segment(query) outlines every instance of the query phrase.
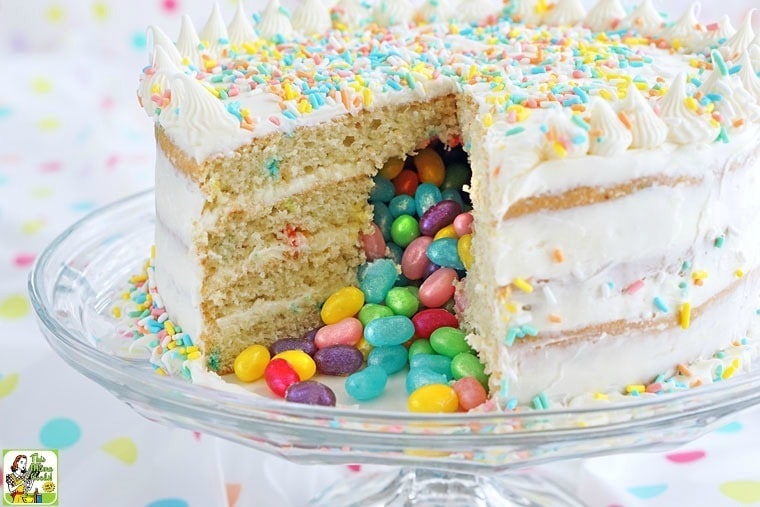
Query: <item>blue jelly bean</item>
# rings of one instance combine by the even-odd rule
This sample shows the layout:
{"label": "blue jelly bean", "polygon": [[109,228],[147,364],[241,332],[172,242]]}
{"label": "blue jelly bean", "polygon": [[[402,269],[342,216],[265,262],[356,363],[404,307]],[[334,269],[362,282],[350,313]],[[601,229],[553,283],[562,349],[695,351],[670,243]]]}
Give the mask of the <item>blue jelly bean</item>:
{"label": "blue jelly bean", "polygon": [[388,207],[383,202],[374,202],[373,205],[374,209],[373,214],[373,220],[380,230],[381,231],[386,242],[391,239],[391,227],[394,219],[390,212]]}
{"label": "blue jelly bean", "polygon": [[442,238],[432,242],[428,247],[426,252],[429,259],[433,263],[443,267],[449,267],[458,270],[466,269],[459,257],[457,249],[458,238]]}
{"label": "blue jelly bean", "polygon": [[396,264],[400,265],[402,260],[404,249],[392,242],[388,242],[386,245],[390,253],[390,257]]}
{"label": "blue jelly bean", "polygon": [[376,347],[369,353],[367,360],[368,365],[380,366],[389,375],[396,373],[404,368],[408,361],[408,350],[402,345],[394,345],[396,346]]}
{"label": "blue jelly bean", "polygon": [[464,207],[464,202],[460,193],[460,192],[454,189],[447,189],[442,191],[442,200],[451,200],[456,202],[462,207]]}
{"label": "blue jelly bean", "polygon": [[416,202],[414,198],[405,194],[394,196],[388,206],[392,216],[395,218],[405,214],[413,216],[416,214]]}
{"label": "blue jelly bean", "polygon": [[425,367],[421,367],[410,370],[406,378],[406,389],[408,394],[410,394],[423,386],[430,384],[448,384],[448,380],[446,376],[442,374]]}
{"label": "blue jelly bean", "polygon": [[442,195],[438,187],[430,183],[422,183],[416,188],[415,197],[417,216],[421,217],[428,209],[442,200]]}
{"label": "blue jelly bean", "polygon": [[386,203],[390,202],[395,194],[395,189],[393,183],[383,176],[378,175],[373,178],[375,184],[370,193],[370,202],[375,203],[379,202]]}
{"label": "blue jelly bean", "polygon": [[368,264],[362,273],[362,278],[360,281],[360,288],[364,294],[366,303],[380,303],[384,301],[388,293],[395,283],[397,279],[398,275],[396,264],[390,259],[379,259]]}
{"label": "blue jelly bean", "polygon": [[413,356],[410,361],[410,369],[414,370],[420,368],[427,368],[439,374],[444,374],[448,380],[452,379],[451,365],[452,359],[446,356],[436,354],[420,353]]}
{"label": "blue jelly bean", "polygon": [[381,366],[371,365],[347,377],[345,384],[345,388],[348,394],[358,401],[367,401],[376,398],[382,394],[387,384],[388,376],[386,372]]}
{"label": "blue jelly bean", "polygon": [[403,344],[411,338],[414,334],[414,325],[408,317],[400,315],[393,315],[395,316],[383,317],[370,321],[364,329],[364,338],[372,345],[376,347],[384,347]]}

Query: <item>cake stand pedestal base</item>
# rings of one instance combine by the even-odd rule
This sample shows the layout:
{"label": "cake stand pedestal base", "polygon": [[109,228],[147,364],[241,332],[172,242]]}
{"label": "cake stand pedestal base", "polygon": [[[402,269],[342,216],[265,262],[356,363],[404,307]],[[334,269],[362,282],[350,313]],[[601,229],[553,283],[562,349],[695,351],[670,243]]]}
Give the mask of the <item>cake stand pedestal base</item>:
{"label": "cake stand pedestal base", "polygon": [[333,485],[310,502],[310,507],[347,507],[351,506],[374,507],[518,507],[583,507],[582,503],[552,481],[537,475],[519,473],[489,476],[481,476],[433,470],[402,468],[404,469],[371,473],[362,473]]}

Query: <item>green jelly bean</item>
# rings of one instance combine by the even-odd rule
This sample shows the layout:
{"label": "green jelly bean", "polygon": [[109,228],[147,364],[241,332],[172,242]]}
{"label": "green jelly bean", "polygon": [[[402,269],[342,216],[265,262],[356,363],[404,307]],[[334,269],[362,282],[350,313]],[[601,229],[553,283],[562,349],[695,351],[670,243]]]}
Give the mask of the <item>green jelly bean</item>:
{"label": "green jelly bean", "polygon": [[403,315],[410,318],[416,313],[419,307],[419,301],[412,292],[406,287],[395,287],[389,291],[385,299],[385,303],[392,311],[395,315]]}
{"label": "green jelly bean", "polygon": [[416,299],[419,299],[419,287],[410,285],[411,286],[407,286],[406,289],[411,292]]}
{"label": "green jelly bean", "polygon": [[392,309],[387,306],[371,303],[369,303],[364,305],[359,312],[358,318],[364,327],[370,322],[378,318],[391,316],[395,314]]}
{"label": "green jelly bean", "polygon": [[409,361],[417,354],[433,354],[435,353],[428,339],[418,339],[410,344],[408,353]]}
{"label": "green jelly bean", "polygon": [[447,165],[443,182],[441,186],[441,190],[454,189],[460,191],[465,184],[469,184],[471,177],[471,170],[467,164],[459,162],[454,162]]}
{"label": "green jelly bean", "polygon": [[484,372],[484,366],[474,354],[467,352],[459,353],[452,359],[451,366],[451,371],[453,376],[456,380],[466,377],[475,377],[487,390],[488,386],[488,376]]}
{"label": "green jelly bean", "polygon": [[430,336],[430,343],[434,351],[439,354],[452,358],[462,353],[472,352],[465,338],[465,333],[458,329],[451,327],[440,327],[434,331]]}
{"label": "green jelly bean", "polygon": [[399,246],[404,248],[410,244],[415,239],[420,236],[420,232],[419,225],[416,219],[410,215],[401,215],[394,220],[393,221],[391,227],[391,239]]}

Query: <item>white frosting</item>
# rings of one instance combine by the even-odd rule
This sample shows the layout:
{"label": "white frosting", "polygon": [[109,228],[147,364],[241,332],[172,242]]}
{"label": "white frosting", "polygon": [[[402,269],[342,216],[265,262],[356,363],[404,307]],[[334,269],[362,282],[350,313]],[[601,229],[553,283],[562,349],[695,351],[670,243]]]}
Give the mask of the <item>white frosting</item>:
{"label": "white frosting", "polygon": [[179,35],[177,43],[177,48],[183,60],[189,64],[197,67],[200,66],[201,59],[199,49],[201,42],[190,17],[186,14],[182,16],[182,21]]}
{"label": "white frosting", "polygon": [[332,23],[329,11],[321,0],[302,0],[294,12],[291,20],[294,29],[307,35],[322,34],[331,28]]}
{"label": "white frosting", "polygon": [[752,16],[758,9],[750,9],[746,15],[743,23],[739,30],[719,49],[726,60],[733,61],[739,58],[747,49],[755,36],[752,26]]}
{"label": "white frosting", "polygon": [[368,8],[364,6],[360,0],[341,0],[332,8],[332,16],[338,25],[342,24],[351,29],[356,29],[365,25],[368,21],[370,12]]}
{"label": "white frosting", "polygon": [[633,83],[631,84],[627,93],[626,98],[620,109],[629,117],[631,124],[632,141],[631,148],[651,149],[662,145],[667,137],[668,131],[667,127],[663,121],[656,115],[651,107]]}
{"label": "white frosting", "polygon": [[546,15],[544,19],[544,23],[551,25],[575,25],[583,21],[586,16],[586,11],[580,0],[558,0],[550,11]]}
{"label": "white frosting", "polygon": [[621,26],[633,28],[644,36],[653,36],[659,34],[663,28],[664,22],[661,16],[653,4],[651,0],[642,0],[640,4],[625,18],[621,22]]}
{"label": "white frosting", "polygon": [[667,93],[660,102],[660,115],[668,127],[668,133],[667,140],[676,144],[712,143],[720,132],[720,127],[710,123],[708,118],[699,115],[693,110],[687,107],[686,81],[687,77],[685,73],[681,73],[676,77]]}
{"label": "white frosting", "polygon": [[716,94],[720,96],[721,100],[714,102],[716,110],[720,112],[723,116],[731,122],[744,117],[746,111],[754,105],[745,102],[742,93],[744,90],[738,80],[732,80],[728,72],[720,54],[717,50],[712,50],[712,56],[713,62],[721,62],[721,64],[716,63],[714,69],[709,76],[704,82],[700,88],[705,94]]}
{"label": "white frosting", "polygon": [[600,99],[593,104],[591,111],[590,124],[590,146],[589,153],[593,155],[597,155],[609,157],[614,157],[623,153],[629,148],[632,142],[632,134],[619,119],[612,107],[607,101]]}
{"label": "white frosting", "polygon": [[[572,158],[583,156],[588,152],[589,146],[588,133],[582,128],[571,121],[569,111],[560,110],[552,114],[547,122],[548,131],[546,135],[546,139],[543,152],[545,157],[549,159],[569,157]],[[562,146],[561,150],[556,149],[558,144]]]}
{"label": "white frosting", "polygon": [[755,39],[756,41],[749,47],[748,51],[749,57],[754,69],[760,71],[760,54],[760,37],[760,33]]}
{"label": "white frosting", "polygon": [[738,74],[739,79],[743,87],[754,99],[760,106],[760,79],[757,74],[757,70],[753,65],[748,52],[745,51],[737,63],[742,66]]}
{"label": "white frosting", "polygon": [[159,28],[153,25],[149,26],[147,32],[152,36],[153,48],[160,47],[165,51],[167,56],[178,66],[181,62],[182,58],[177,48],[168,36]]}
{"label": "white frosting", "polygon": [[138,88],[138,95],[145,109],[149,116],[153,116],[156,108],[162,106],[154,102],[153,97],[162,98],[168,83],[168,77],[180,72],[172,59],[160,45],[153,48],[153,60],[152,65],[153,73],[141,81]]}
{"label": "white frosting", "polygon": [[393,25],[403,25],[408,23],[412,20],[414,9],[411,3],[407,0],[379,0],[375,6],[373,13],[373,20],[378,26],[385,27]]}
{"label": "white frosting", "polygon": [[516,8],[513,13],[514,18],[519,21],[529,25],[539,25],[542,21],[543,15],[539,10],[537,0],[511,0],[512,2],[516,2]]}
{"label": "white frosting", "polygon": [[696,18],[696,12],[700,3],[693,3],[686,9],[681,17],[674,23],[663,31],[662,37],[674,45],[677,42],[680,46],[690,50],[700,47],[701,42],[705,35],[705,30]]}
{"label": "white frosting", "polygon": [[211,13],[205,25],[199,34],[200,39],[212,54],[218,54],[221,48],[225,46],[229,43],[229,36],[222,16],[219,7],[218,3],[214,3]]}
{"label": "white frosting", "polygon": [[248,16],[245,12],[242,0],[238,0],[236,11],[228,27],[229,40],[232,45],[241,46],[243,43],[252,41],[257,39],[257,36]]}
{"label": "white frosting", "polygon": [[720,46],[722,41],[728,41],[736,32],[736,30],[732,24],[729,16],[725,15],[718,22],[716,26],[706,32],[699,49],[703,49]]}
{"label": "white frosting", "polygon": [[260,37],[270,39],[279,36],[287,38],[291,36],[293,32],[293,28],[287,12],[282,9],[279,0],[270,0],[262,14],[257,27]]}
{"label": "white frosting", "polygon": [[619,0],[598,0],[588,13],[583,24],[593,30],[598,32],[611,30],[627,15]]}
{"label": "white frosting", "polygon": [[454,17],[454,13],[449,3],[449,0],[426,0],[422,2],[415,15],[415,20],[419,22],[435,23],[440,22],[446,22]]}

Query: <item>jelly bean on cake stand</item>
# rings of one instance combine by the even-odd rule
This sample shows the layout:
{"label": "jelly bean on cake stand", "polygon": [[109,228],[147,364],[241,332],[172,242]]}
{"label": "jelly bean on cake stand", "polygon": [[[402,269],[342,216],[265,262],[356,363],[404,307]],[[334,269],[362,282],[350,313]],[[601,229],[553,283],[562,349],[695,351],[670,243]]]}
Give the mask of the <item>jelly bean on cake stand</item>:
{"label": "jelly bean on cake stand", "polygon": [[316,364],[313,358],[301,350],[286,350],[274,356],[272,360],[279,359],[285,360],[297,373],[300,381],[305,381],[313,377],[316,372]]}
{"label": "jelly bean on cake stand", "polygon": [[349,375],[360,369],[364,362],[364,357],[360,351],[355,347],[348,345],[334,345],[319,350],[315,353],[314,358],[318,372],[325,375],[342,376]]}
{"label": "jelly bean on cake stand", "polygon": [[407,394],[411,394],[423,386],[431,384],[447,384],[449,379],[445,374],[433,371],[432,369],[425,367],[419,367],[410,370],[407,375],[405,385]]}
{"label": "jelly bean on cake stand", "polygon": [[315,337],[314,343],[319,350],[334,345],[356,345],[362,336],[363,330],[362,323],[357,319],[352,317],[348,317],[336,323],[327,325],[319,329]]}
{"label": "jelly bean on cake stand", "polygon": [[456,355],[452,360],[451,364],[451,368],[453,376],[456,380],[466,377],[473,377],[479,381],[484,388],[488,388],[488,376],[484,371],[484,366],[474,354],[468,352],[464,352]]}
{"label": "jelly bean on cake stand", "polygon": [[264,376],[266,383],[271,391],[276,395],[280,397],[284,397],[287,390],[290,386],[300,381],[300,377],[294,368],[284,359],[278,358],[270,361],[266,367],[264,372]]}
{"label": "jelly bean on cake stand", "polygon": [[456,328],[459,324],[455,316],[451,313],[445,310],[438,308],[429,308],[417,313],[412,319],[415,329],[416,336],[427,339],[437,329],[444,327]]}
{"label": "jelly bean on cake stand", "polygon": [[386,372],[382,367],[374,365],[370,365],[365,368],[351,375],[346,379],[345,386],[347,393],[357,400],[362,401],[368,401],[379,397],[385,389],[388,380],[388,376]]}
{"label": "jelly bean on cake stand", "polygon": [[464,411],[468,411],[481,405],[486,402],[487,396],[486,390],[480,382],[475,377],[464,377],[453,383],[452,387],[457,394],[459,402],[459,408]]}
{"label": "jelly bean on cake stand", "polygon": [[444,376],[449,380],[453,378],[451,369],[452,359],[449,357],[437,354],[415,354],[410,360],[410,370],[415,370],[421,368],[426,368]]}
{"label": "jelly bean on cake stand", "polygon": [[334,324],[348,317],[351,317],[357,314],[364,304],[365,300],[364,294],[359,288],[348,286],[338,290],[329,296],[323,305],[319,315],[325,324]]}
{"label": "jelly bean on cake stand", "polygon": [[435,352],[430,344],[429,340],[425,339],[417,339],[412,342],[409,347],[408,352],[408,360],[411,361],[414,356],[418,354],[434,354]]}
{"label": "jelly bean on cake stand", "polygon": [[238,354],[234,362],[233,369],[235,374],[238,379],[244,382],[252,382],[261,378],[264,374],[266,368],[270,360],[270,352],[264,345],[256,344],[248,347]]}
{"label": "jelly bean on cake stand", "polygon": [[411,339],[414,333],[414,326],[411,320],[407,317],[398,315],[388,317],[384,317],[374,320],[367,325],[364,330],[364,338],[375,347],[386,346],[400,345]]}
{"label": "jelly bean on cake stand", "polygon": [[286,401],[304,404],[328,406],[336,406],[336,397],[333,391],[328,386],[316,381],[309,380],[293,384],[286,390],[285,397]]}
{"label": "jelly bean on cake stand", "polygon": [[458,329],[451,327],[440,327],[431,334],[429,340],[434,351],[439,354],[452,358],[461,353],[470,352],[471,349],[465,338],[465,333]]}
{"label": "jelly bean on cake stand", "polygon": [[450,386],[442,384],[429,384],[419,388],[410,394],[408,401],[408,408],[410,412],[431,413],[451,413],[456,412],[459,406],[459,401],[456,392]]}
{"label": "jelly bean on cake stand", "polygon": [[272,343],[269,348],[269,352],[273,356],[288,350],[301,350],[311,356],[317,351],[317,347],[314,343],[313,337],[311,340],[304,338],[282,338]]}
{"label": "jelly bean on cake stand", "polygon": [[387,374],[391,375],[402,370],[407,365],[408,359],[408,350],[402,345],[394,345],[396,346],[376,347],[369,353],[367,360],[367,365],[379,366],[384,369]]}

